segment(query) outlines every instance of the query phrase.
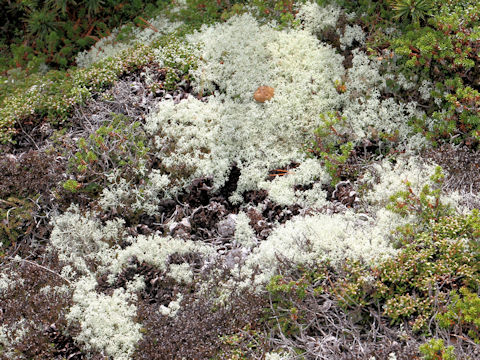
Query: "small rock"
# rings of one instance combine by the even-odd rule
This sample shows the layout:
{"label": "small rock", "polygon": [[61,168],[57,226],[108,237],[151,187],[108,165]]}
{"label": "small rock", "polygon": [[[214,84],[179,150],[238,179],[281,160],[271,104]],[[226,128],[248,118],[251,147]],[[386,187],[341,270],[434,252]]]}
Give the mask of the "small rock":
{"label": "small rock", "polygon": [[262,103],[271,99],[274,95],[274,90],[272,87],[266,86],[260,86],[255,92],[253,96],[255,101]]}

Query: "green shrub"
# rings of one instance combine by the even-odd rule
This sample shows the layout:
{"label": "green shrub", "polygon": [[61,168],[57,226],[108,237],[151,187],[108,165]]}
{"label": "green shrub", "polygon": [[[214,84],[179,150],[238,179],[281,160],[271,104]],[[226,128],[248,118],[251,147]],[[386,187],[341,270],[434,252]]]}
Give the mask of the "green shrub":
{"label": "green shrub", "polygon": [[480,118],[478,114],[480,107],[480,94],[478,90],[478,79],[480,72],[479,67],[474,65],[478,62],[478,37],[480,33],[480,5],[475,1],[454,1],[446,2],[436,1],[425,7],[432,7],[431,15],[421,27],[417,23],[413,25],[406,25],[402,33],[391,40],[391,49],[398,55],[402,56],[396,61],[400,69],[408,74],[415,74],[421,79],[426,79],[434,84],[433,98],[430,102],[426,113],[435,120],[433,126],[423,125],[423,130],[427,136],[434,141],[449,139],[455,137],[457,142],[463,141],[469,145],[477,145],[480,140]]}
{"label": "green shrub", "polygon": [[477,344],[480,344],[480,298],[478,294],[472,292],[467,288],[463,287],[458,291],[452,290],[450,303],[446,311],[437,315],[440,326],[449,329],[453,329],[455,333],[461,336],[467,335],[474,340]]}
{"label": "green shrub", "polygon": [[[474,0],[453,0],[448,2],[437,0],[403,0],[377,1],[365,0],[354,2],[335,0],[348,12],[355,11],[358,15],[356,20],[362,23],[368,34],[366,45],[371,55],[383,59],[386,65],[398,73],[403,73],[407,79],[417,79],[417,84],[413,90],[396,93],[395,97],[410,101],[417,100],[425,110],[426,116],[420,119],[412,119],[412,125],[435,145],[439,142],[451,141],[477,148],[480,143],[480,118],[478,114],[480,107],[480,95],[479,88],[480,68],[476,65],[478,60],[480,25],[480,4]],[[423,98],[419,89],[424,80],[432,85],[428,100]],[[392,57],[385,57],[385,51],[393,51]]]}
{"label": "green shrub", "polygon": [[76,54],[92,45],[102,37],[109,35],[111,30],[126,22],[134,20],[137,16],[150,13],[157,7],[164,8],[164,1],[144,0],[138,0],[126,2],[119,0],[112,0],[104,1],[92,0],[81,2],[62,0],[53,0],[49,1],[12,1],[7,2],[5,11],[0,14],[0,21],[4,26],[2,39],[6,47],[10,47],[10,54],[4,54],[11,60],[6,62],[7,67],[21,66],[36,71],[41,66],[47,65],[54,68],[65,68],[72,65]]}
{"label": "green shrub", "polygon": [[274,314],[274,320],[269,320],[274,327],[278,324],[283,334],[288,335],[292,335],[297,334],[301,327],[305,325],[304,318],[308,316],[307,308],[303,306],[299,309],[299,305],[303,303],[307,296],[307,293],[313,293],[322,292],[322,288],[314,285],[320,280],[324,278],[323,268],[316,271],[308,271],[305,269],[300,269],[301,276],[296,278],[280,275],[274,276],[270,281],[266,288],[269,294],[271,301],[271,310]]}
{"label": "green shrub", "polygon": [[342,178],[346,176],[348,171],[346,163],[352,153],[353,147],[353,143],[349,141],[347,142],[345,138],[339,135],[335,128],[335,125],[346,121],[337,114],[329,113],[320,115],[324,123],[314,131],[314,138],[307,146],[305,150],[310,155],[321,159],[327,171],[332,179],[332,185],[336,185]]}
{"label": "green shrub", "polygon": [[347,276],[333,288],[346,308],[378,304],[383,307],[385,316],[391,319],[392,324],[408,320],[414,331],[427,330],[430,319],[439,309],[448,304],[450,290],[462,287],[474,290],[480,287],[480,248],[478,240],[480,233],[480,213],[475,209],[471,214],[460,216],[446,216],[430,222],[428,230],[417,233],[411,229],[410,234],[402,239],[398,255],[372,268],[356,263],[349,265],[346,269]]}
{"label": "green shrub", "polygon": [[422,188],[419,194],[416,194],[412,188],[410,182],[405,181],[405,190],[398,191],[398,192],[391,196],[387,209],[405,216],[415,214],[425,223],[438,220],[442,216],[448,215],[452,212],[449,206],[444,204],[440,201],[441,197],[441,193],[444,177],[441,167],[437,166],[434,173],[430,178],[433,184],[433,188],[427,184]]}
{"label": "green shrub", "polygon": [[65,189],[72,192],[83,191],[98,191],[107,184],[106,176],[113,170],[119,171],[122,176],[130,179],[139,169],[145,165],[149,148],[146,146],[147,140],[146,136],[139,122],[133,122],[123,114],[112,114],[112,120],[99,128],[87,138],[80,138],[77,142],[77,150],[69,160],[69,172],[75,176],[77,180],[69,180],[62,185]]}
{"label": "green shrub", "polygon": [[70,179],[66,181],[62,185],[64,189],[73,193],[77,192],[81,187],[82,185],[75,180],[71,179]]}
{"label": "green shrub", "polygon": [[425,360],[456,360],[454,353],[454,347],[452,346],[445,347],[443,339],[431,339],[430,341],[424,344],[419,347],[419,351],[424,355],[423,358]]}
{"label": "green shrub", "polygon": [[93,92],[102,90],[109,86],[124,73],[145,66],[154,60],[153,47],[138,45],[129,51],[125,51],[114,58],[108,58],[85,69],[75,69],[67,71],[51,71],[43,76],[37,74],[28,78],[0,103],[0,142],[7,142],[12,141],[12,136],[16,135],[18,123],[27,120],[34,122],[47,121],[55,125],[63,122],[67,119],[74,104],[80,104],[90,97]]}

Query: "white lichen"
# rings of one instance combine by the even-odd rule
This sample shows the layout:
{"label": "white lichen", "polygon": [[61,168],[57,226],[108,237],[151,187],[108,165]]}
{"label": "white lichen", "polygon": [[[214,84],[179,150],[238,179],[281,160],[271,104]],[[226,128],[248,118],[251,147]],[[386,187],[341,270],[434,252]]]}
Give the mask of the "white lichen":
{"label": "white lichen", "polygon": [[117,360],[129,360],[135,350],[135,346],[142,336],[140,332],[141,325],[133,321],[137,311],[134,304],[137,299],[135,294],[126,291],[122,288],[114,290],[113,295],[98,294],[95,289],[97,282],[93,276],[87,276],[76,282],[73,297],[74,304],[70,309],[66,317],[68,321],[78,323],[80,327],[80,332],[75,338],[78,342],[83,343],[86,349],[93,349],[99,351],[105,356],[109,356]]}
{"label": "white lichen", "polygon": [[343,34],[340,38],[340,49],[344,50],[352,46],[355,41],[362,47],[365,43],[366,36],[363,30],[359,25],[356,24],[352,26],[348,25],[346,26]]}
{"label": "white lichen", "polygon": [[422,99],[422,100],[427,101],[431,98],[431,93],[433,90],[433,85],[430,81],[426,80],[423,80],[418,90]]}
{"label": "white lichen", "polygon": [[112,245],[119,241],[122,237],[124,220],[120,219],[110,220],[103,225],[94,212],[88,212],[82,214],[77,205],[72,205],[67,212],[53,219],[53,228],[50,240],[50,249],[57,252],[59,260],[70,266],[70,273],[74,274],[78,273],[88,274],[91,270],[91,264],[99,265],[109,261],[109,254],[111,253]]}
{"label": "white lichen", "polygon": [[414,134],[408,122],[415,117],[419,118],[423,116],[423,112],[418,107],[417,102],[399,103],[392,98],[382,99],[381,92],[387,89],[387,77],[380,75],[380,61],[368,58],[367,54],[354,49],[353,66],[348,71],[346,83],[346,92],[342,95],[343,109],[340,114],[345,120],[342,127],[337,130],[344,133],[353,141],[358,143],[365,139],[381,136],[392,139],[396,144],[397,150],[418,150],[427,145],[425,138],[420,134]]}
{"label": "white lichen", "polygon": [[127,51],[135,46],[135,44],[141,44],[146,45],[150,44],[155,40],[167,34],[172,32],[180,26],[181,22],[170,22],[165,16],[161,15],[153,19],[150,19],[145,28],[138,27],[131,30],[128,37],[123,36],[123,40],[119,40],[121,33],[127,31],[126,26],[112,30],[111,34],[99,40],[90,49],[79,53],[75,60],[78,67],[88,67],[97,62],[108,57],[113,57],[124,51]]}
{"label": "white lichen", "polygon": [[169,265],[168,260],[174,254],[178,255],[197,254],[208,258],[214,255],[215,251],[212,247],[206,244],[189,240],[185,240],[168,236],[164,237],[157,235],[144,236],[143,234],[136,237],[131,237],[127,239],[130,245],[115,252],[114,260],[110,264],[108,268],[110,274],[110,279],[121,271],[124,265],[129,263],[131,259],[136,258],[140,263],[144,262],[155,266],[160,270],[167,270]]}
{"label": "white lichen", "polygon": [[[270,25],[260,25],[248,14],[232,18],[225,23],[203,28],[200,32],[189,36],[187,40],[197,48],[196,56],[202,59],[198,67],[192,74],[195,78],[196,90],[200,92],[214,91],[217,85],[220,90],[205,103],[192,98],[176,104],[170,101],[160,102],[156,113],[147,119],[146,130],[155,137],[155,148],[159,150],[158,156],[166,167],[186,169],[190,174],[185,183],[198,176],[213,176],[215,189],[219,187],[226,181],[229,169],[234,162],[241,172],[236,191],[230,200],[239,201],[239,194],[247,190],[256,189],[271,168],[287,165],[293,161],[301,163],[307,157],[300,149],[315,128],[321,124],[319,114],[335,107],[340,97],[335,88],[335,81],[340,79],[344,72],[339,55],[330,47],[319,43],[317,39],[303,30],[277,31]],[[275,95],[271,100],[261,104],[254,101],[253,94],[260,85],[268,85],[274,88]]]}
{"label": "white lichen", "polygon": [[19,285],[23,284],[24,280],[15,272],[12,272],[12,273],[8,275],[5,273],[0,274],[0,296],[1,296],[5,294],[10,290]]}
{"label": "white lichen", "polygon": [[301,21],[301,27],[315,35],[318,35],[323,30],[329,27],[335,27],[339,16],[341,12],[341,10],[338,6],[331,4],[321,7],[317,3],[309,1],[299,7],[298,12],[295,18]]}
{"label": "white lichen", "polygon": [[118,171],[111,172],[108,177],[110,185],[104,188],[100,197],[99,204],[104,210],[116,209],[117,210],[126,209],[138,212],[143,211],[150,215],[156,214],[159,199],[168,197],[174,189],[170,187],[170,180],[168,176],[160,173],[158,169],[153,169],[149,174],[145,176],[145,181],[139,185],[133,185],[125,179],[119,176]]}
{"label": "white lichen", "polygon": [[391,245],[390,235],[397,225],[396,221],[398,217],[393,213],[381,214],[378,219],[371,218],[367,219],[352,212],[331,215],[321,214],[303,217],[298,216],[275,228],[266,240],[253,250],[241,270],[242,275],[246,278],[257,272],[253,283],[261,287],[267,283],[273,275],[277,274],[282,263],[289,264],[293,267],[300,264],[311,268],[325,260],[336,266],[346,259],[363,260],[369,262],[376,262],[391,256],[396,252]]}
{"label": "white lichen", "polygon": [[[259,184],[259,188],[264,189],[268,191],[268,197],[280,205],[286,206],[298,204],[304,207],[314,207],[319,208],[326,204],[326,192],[321,189],[321,186],[330,182],[330,177],[326,172],[318,160],[314,159],[307,159],[295,169],[289,170],[284,176],[278,176],[272,181],[264,181]],[[305,191],[295,190],[295,185],[301,185],[303,186],[312,184],[315,181],[317,181],[313,188]]]}
{"label": "white lichen", "polygon": [[193,272],[189,263],[183,263],[181,264],[170,264],[169,269],[168,276],[175,280],[178,283],[182,284],[187,284],[187,285],[192,283],[194,276]]}
{"label": "white lichen", "polygon": [[181,307],[181,303],[183,299],[183,295],[182,294],[178,294],[175,300],[170,302],[168,305],[169,306],[161,305],[159,308],[160,313],[165,316],[174,317],[175,317],[177,313],[180,309]]}
{"label": "white lichen", "polygon": [[28,332],[28,327],[31,327],[35,325],[33,321],[22,317],[18,320],[16,324],[6,325],[0,325],[0,354],[2,358],[9,359],[25,359],[25,357],[15,349],[16,345],[21,344]]}
{"label": "white lichen", "polygon": [[245,212],[242,211],[237,215],[236,220],[234,238],[234,244],[247,248],[251,248],[256,245],[257,241],[256,240],[255,233],[253,229],[250,225],[250,219]]}

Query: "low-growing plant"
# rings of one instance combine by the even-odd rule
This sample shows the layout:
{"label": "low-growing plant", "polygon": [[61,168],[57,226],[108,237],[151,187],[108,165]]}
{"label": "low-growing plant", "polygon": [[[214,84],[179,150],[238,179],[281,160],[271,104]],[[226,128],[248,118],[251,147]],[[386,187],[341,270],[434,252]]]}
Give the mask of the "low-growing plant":
{"label": "low-growing plant", "polygon": [[279,275],[272,278],[266,288],[269,292],[272,298],[272,306],[274,311],[279,311],[282,315],[276,319],[282,332],[288,336],[291,336],[298,332],[298,328],[299,324],[297,322],[301,316],[298,311],[298,309],[295,305],[295,299],[297,298],[301,300],[305,295],[305,289],[308,284],[304,283],[300,280],[300,281],[289,280],[280,275]]}
{"label": "low-growing plant", "polygon": [[414,331],[429,331],[428,326],[436,312],[449,303],[449,292],[460,287],[476,290],[480,284],[480,269],[478,261],[480,257],[480,247],[478,241],[480,234],[480,214],[475,210],[468,215],[458,216],[447,216],[431,220],[428,229],[416,233],[411,227],[408,232],[409,236],[402,235],[399,254],[372,268],[357,263],[345,270],[350,276],[338,283],[334,288],[341,302],[344,306],[356,309],[360,306],[383,306],[383,314],[389,318],[393,324],[406,320]]}
{"label": "low-growing plant", "polygon": [[384,27],[392,21],[394,15],[388,1],[356,0],[358,1],[340,0],[316,0],[321,5],[329,3],[335,3],[345,10],[345,13],[353,14],[357,20],[372,30],[372,34],[376,32],[377,27]]}
{"label": "low-growing plant", "polygon": [[[0,344],[0,358],[5,359],[31,359],[46,360],[59,358],[83,359],[87,354],[80,350],[72,337],[78,329],[72,327],[68,329],[65,317],[66,310],[72,305],[71,294],[71,289],[65,286],[61,292],[58,288],[66,283],[59,274],[62,268],[57,259],[44,255],[41,264],[34,261],[18,259],[12,262],[2,258],[2,275],[10,277],[11,284],[0,291],[0,301],[3,308]],[[28,256],[32,258],[40,255],[30,247]],[[5,279],[3,276],[2,281],[4,286]]]}
{"label": "low-growing plant", "polygon": [[64,189],[72,192],[83,191],[93,191],[98,190],[107,184],[106,177],[110,172],[114,170],[118,171],[126,177],[130,177],[134,176],[135,172],[145,165],[149,148],[146,145],[147,141],[146,136],[139,122],[132,122],[126,115],[112,113],[112,119],[107,123],[101,126],[94,132],[85,138],[80,138],[77,142],[77,150],[69,160],[70,167],[69,171],[76,176],[76,179],[67,180],[63,185]]}
{"label": "low-growing plant", "polygon": [[166,72],[164,82],[151,87],[153,91],[157,85],[169,91],[174,90],[181,80],[189,80],[188,72],[196,66],[196,59],[192,54],[192,49],[186,46],[173,36],[165,36],[155,41],[150,45],[136,44],[130,49],[122,51],[118,55],[103,59],[86,68],[70,69],[66,71],[50,71],[44,75],[35,74],[22,81],[18,86],[8,87],[12,94],[4,98],[0,105],[0,142],[15,142],[15,136],[19,131],[19,125],[23,122],[29,122],[36,125],[40,122],[47,122],[57,126],[63,125],[70,115],[74,106],[83,103],[94,94],[106,90],[123,74],[140,69],[158,60],[162,62],[163,68]]}
{"label": "low-growing plant", "polygon": [[295,6],[305,2],[301,0],[270,0],[266,1],[258,0],[253,0],[252,3],[257,9],[258,13],[261,18],[272,20],[272,19],[276,20],[279,24],[279,28],[290,26],[294,23],[295,19],[296,10]]}
{"label": "low-growing plant", "polygon": [[[478,38],[480,22],[480,5],[474,0],[453,0],[448,2],[436,0],[394,0],[378,2],[367,1],[349,2],[336,0],[347,11],[356,11],[357,21],[361,22],[369,35],[365,41],[371,55],[381,60],[396,73],[401,73],[408,79],[416,79],[413,89],[396,92],[394,96],[399,99],[418,102],[425,111],[425,117],[412,118],[412,125],[435,145],[441,142],[463,143],[471,147],[479,147],[480,119],[477,112],[480,107],[480,97],[478,86],[479,70],[477,65],[479,45]],[[427,93],[420,88],[423,81],[430,83],[432,88]]]}
{"label": "low-growing plant", "polygon": [[437,220],[442,216],[448,215],[452,212],[451,208],[441,202],[441,194],[444,177],[441,167],[437,166],[434,173],[430,178],[433,188],[429,184],[424,185],[418,194],[416,194],[408,180],[405,180],[405,190],[401,190],[390,197],[390,202],[387,206],[387,209],[405,216],[414,214],[418,216],[426,223]]}
{"label": "low-growing plant", "polygon": [[95,92],[103,90],[110,86],[122,74],[142,67],[152,62],[154,58],[153,48],[149,46],[138,45],[129,51],[125,51],[113,58],[107,58],[85,69],[75,69],[67,71],[51,71],[43,76],[36,74],[26,81],[0,103],[0,142],[9,142],[14,141],[14,136],[18,131],[18,124],[27,121],[37,125],[41,121],[56,125],[63,124],[70,114],[74,105],[83,103],[87,99]]}
{"label": "low-growing plant", "polygon": [[478,61],[478,35],[480,23],[479,11],[480,7],[477,2],[469,1],[459,1],[443,2],[435,1],[425,7],[432,7],[432,16],[428,18],[422,26],[407,26],[401,34],[390,41],[390,47],[396,54],[402,56],[396,61],[402,71],[408,74],[414,74],[433,83],[435,88],[431,91],[432,98],[427,109],[427,115],[434,119],[434,124],[429,126],[425,123],[422,128],[427,137],[435,142],[439,140],[448,140],[452,137],[458,142],[462,141],[471,146],[477,146],[479,142],[480,126],[480,119],[477,112],[480,107],[480,95],[477,82],[479,71],[475,65]]}
{"label": "low-growing plant", "polygon": [[452,346],[445,347],[444,341],[441,339],[432,339],[419,347],[419,351],[423,354],[423,360],[455,360],[457,359],[454,353],[454,347]]}
{"label": "low-growing plant", "polygon": [[431,11],[433,8],[433,2],[430,0],[391,0],[391,5],[395,13],[394,19],[398,19],[402,18],[410,19],[414,24],[418,25],[420,22],[420,20],[424,20],[426,16],[430,15]]}
{"label": "low-growing plant", "polygon": [[462,287],[459,291],[453,290],[450,295],[451,299],[446,311],[438,314],[436,317],[441,327],[448,329],[453,329],[454,333],[460,336],[469,336],[475,343],[480,344],[480,298],[478,294],[471,291],[467,287]]}
{"label": "low-growing plant", "polygon": [[279,275],[274,276],[266,287],[270,297],[271,303],[271,309],[276,315],[273,320],[269,320],[274,327],[279,326],[282,333],[288,336],[296,335],[305,325],[305,317],[309,316],[305,307],[301,306],[308,296],[322,292],[323,288],[319,284],[325,279],[324,268],[320,267],[315,271],[310,271],[306,269],[299,269],[300,276],[294,277]]}
{"label": "low-growing plant", "polygon": [[342,118],[337,114],[330,113],[326,114],[321,114],[320,116],[324,123],[314,131],[314,138],[309,145],[307,145],[306,151],[312,156],[318,157],[322,160],[327,171],[330,175],[332,179],[332,185],[334,185],[340,181],[345,175],[347,168],[346,164],[352,152],[354,146],[352,142],[346,140],[345,136],[341,135],[335,128],[335,125],[346,120]]}
{"label": "low-growing plant", "polygon": [[7,199],[0,199],[0,255],[4,254],[6,249],[12,244],[15,244],[20,239],[30,234],[34,229],[35,224],[33,220],[33,216],[36,209],[34,200],[22,199],[10,197]]}
{"label": "low-growing plant", "polygon": [[77,192],[82,186],[82,184],[78,183],[76,180],[70,179],[66,181],[62,184],[62,185],[64,189],[73,193]]}
{"label": "low-growing plant", "polygon": [[250,357],[259,347],[259,345],[266,340],[262,338],[261,332],[255,329],[252,329],[250,325],[247,325],[236,333],[228,335],[224,335],[220,337],[227,350],[222,351],[212,359],[217,360],[229,358],[231,360],[246,360],[252,358]]}
{"label": "low-growing plant", "polygon": [[33,1],[7,2],[4,7],[0,18],[5,25],[2,29],[4,46],[10,50],[6,54],[5,67],[24,67],[32,71],[38,71],[45,67],[65,68],[72,64],[77,53],[87,48],[103,37],[110,34],[111,30],[123,23],[131,21],[145,14],[152,14],[156,8],[164,8],[164,1],[134,1],[126,3],[119,0],[111,0],[107,2],[94,0],[81,2],[58,0],[50,1]]}
{"label": "low-growing plant", "polygon": [[167,35],[154,42],[151,46],[161,49],[161,54],[160,59],[162,67],[165,72],[165,80],[161,86],[168,91],[171,91],[175,89],[181,81],[190,81],[191,79],[190,70],[196,69],[198,65],[198,59],[192,55],[194,49],[188,45],[180,41],[176,33],[172,35]]}

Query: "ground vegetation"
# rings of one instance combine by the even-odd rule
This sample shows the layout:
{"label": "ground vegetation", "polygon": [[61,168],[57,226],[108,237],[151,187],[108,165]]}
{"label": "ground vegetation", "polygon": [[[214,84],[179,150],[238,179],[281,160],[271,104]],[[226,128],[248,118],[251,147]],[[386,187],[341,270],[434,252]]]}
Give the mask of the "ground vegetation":
{"label": "ground vegetation", "polygon": [[[14,1],[3,4],[0,64],[0,358],[11,359],[389,359],[476,359],[480,357],[480,199],[478,192],[480,9],[476,1],[454,0],[269,1],[187,0],[183,1]],[[259,89],[268,89],[268,97],[257,97]]]}

